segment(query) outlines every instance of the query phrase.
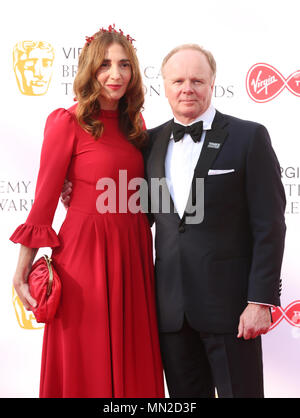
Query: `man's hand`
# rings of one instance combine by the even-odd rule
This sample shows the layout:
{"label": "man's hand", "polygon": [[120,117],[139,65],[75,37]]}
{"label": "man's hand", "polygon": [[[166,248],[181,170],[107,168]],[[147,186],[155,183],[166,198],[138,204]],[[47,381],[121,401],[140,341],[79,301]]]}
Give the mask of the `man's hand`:
{"label": "man's hand", "polygon": [[64,183],[61,195],[61,200],[65,208],[68,209],[70,201],[72,189],[72,183],[70,182],[66,179],[64,182]]}
{"label": "man's hand", "polygon": [[239,324],[238,329],[238,333],[237,337],[240,338],[242,337],[247,340],[248,339],[255,338],[260,335],[267,333],[271,325],[271,315],[269,306],[252,303],[249,303],[241,315]]}

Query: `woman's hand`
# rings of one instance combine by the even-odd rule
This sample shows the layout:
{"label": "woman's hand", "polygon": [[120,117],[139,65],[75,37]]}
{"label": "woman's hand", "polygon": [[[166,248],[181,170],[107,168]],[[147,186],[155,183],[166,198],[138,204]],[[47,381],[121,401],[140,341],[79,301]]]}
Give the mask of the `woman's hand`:
{"label": "woman's hand", "polygon": [[28,248],[28,247],[21,245],[20,251],[19,258],[15,274],[13,280],[13,285],[20,299],[26,310],[32,310],[32,307],[36,307],[37,303],[35,299],[30,295],[29,288],[27,281],[31,268],[34,259],[37,252],[37,249]]}
{"label": "woman's hand", "polygon": [[65,208],[68,209],[70,201],[72,189],[72,183],[70,182],[66,179],[64,182],[64,183],[61,195],[61,200]]}

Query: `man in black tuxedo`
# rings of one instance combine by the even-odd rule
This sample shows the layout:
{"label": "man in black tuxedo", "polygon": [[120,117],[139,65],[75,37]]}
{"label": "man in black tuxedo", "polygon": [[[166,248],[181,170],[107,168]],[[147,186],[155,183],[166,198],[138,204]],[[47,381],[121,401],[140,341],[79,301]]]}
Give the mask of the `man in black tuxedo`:
{"label": "man in black tuxedo", "polygon": [[[271,323],[270,306],[280,304],[280,273],[284,247],[285,227],[284,215],[285,197],[280,174],[280,168],[266,129],[260,124],[235,118],[216,111],[211,103],[216,67],[213,55],[196,45],[184,45],[170,52],[163,62],[162,71],[166,94],[175,118],[149,131],[149,146],[145,154],[145,166],[149,185],[155,179],[165,178],[171,204],[170,213],[163,213],[161,201],[150,202],[159,209],[152,214],[156,229],[155,243],[156,251],[156,285],[158,318],[162,356],[170,397],[214,397],[216,388],[219,397],[264,397],[261,340],[260,335],[267,332]],[[196,194],[196,178],[204,178],[204,216],[201,222],[193,223],[189,204],[200,198]],[[186,131],[180,125],[191,125],[200,122]]]}

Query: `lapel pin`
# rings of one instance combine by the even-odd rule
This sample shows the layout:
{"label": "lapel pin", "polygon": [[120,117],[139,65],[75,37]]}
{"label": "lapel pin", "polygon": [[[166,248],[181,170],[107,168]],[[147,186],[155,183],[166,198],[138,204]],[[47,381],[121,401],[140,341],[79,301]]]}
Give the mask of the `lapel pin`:
{"label": "lapel pin", "polygon": [[216,142],[209,142],[207,146],[207,148],[210,148],[219,149],[219,148],[221,144]]}

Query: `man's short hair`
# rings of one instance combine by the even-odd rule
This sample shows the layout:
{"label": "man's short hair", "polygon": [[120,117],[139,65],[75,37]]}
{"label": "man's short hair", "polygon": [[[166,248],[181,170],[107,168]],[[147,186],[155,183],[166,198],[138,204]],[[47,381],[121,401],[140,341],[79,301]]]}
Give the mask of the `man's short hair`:
{"label": "man's short hair", "polygon": [[185,44],[178,46],[173,49],[167,54],[163,60],[161,68],[161,71],[164,78],[163,71],[163,69],[166,64],[171,57],[178,52],[182,50],[195,50],[200,52],[206,56],[208,62],[212,72],[212,77],[215,78],[216,74],[216,62],[211,52],[205,49],[199,45],[197,44]]}

